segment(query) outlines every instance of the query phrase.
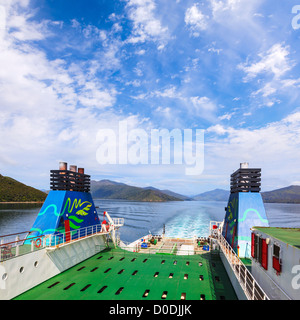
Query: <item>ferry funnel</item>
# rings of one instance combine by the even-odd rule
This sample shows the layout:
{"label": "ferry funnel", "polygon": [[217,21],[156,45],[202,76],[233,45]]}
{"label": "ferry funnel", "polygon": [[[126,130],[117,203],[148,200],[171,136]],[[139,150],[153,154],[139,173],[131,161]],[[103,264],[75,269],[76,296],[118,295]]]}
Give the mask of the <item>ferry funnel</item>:
{"label": "ferry funnel", "polygon": [[240,168],[231,175],[230,194],[226,210],[222,234],[237,254],[239,246],[239,256],[241,257],[250,258],[251,238],[251,232],[250,228],[254,226],[267,226],[269,225],[260,191],[261,189],[261,168],[249,168],[248,163],[241,163]]}

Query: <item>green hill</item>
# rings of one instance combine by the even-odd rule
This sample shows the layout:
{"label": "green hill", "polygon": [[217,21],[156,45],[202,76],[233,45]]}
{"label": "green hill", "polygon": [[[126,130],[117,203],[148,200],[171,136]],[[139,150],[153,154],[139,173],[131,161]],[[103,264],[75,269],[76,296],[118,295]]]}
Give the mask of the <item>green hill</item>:
{"label": "green hill", "polygon": [[229,191],[221,189],[216,189],[214,190],[205,192],[200,194],[193,197],[194,200],[203,201],[227,201],[229,197],[230,193]]}
{"label": "green hill", "polygon": [[108,180],[94,181],[94,179],[91,183],[91,191],[93,198],[112,199],[117,199],[135,201],[155,202],[174,201],[182,201],[175,197],[166,194],[158,190],[148,189],[141,188],[127,185],[122,183],[119,183]]}
{"label": "green hill", "polygon": [[[300,203],[300,186],[293,185],[291,186],[266,192],[261,192],[264,203]],[[194,200],[209,201],[227,201],[231,192],[224,190],[220,189],[216,189],[211,191],[205,192],[193,197]]]}
{"label": "green hill", "polygon": [[267,203],[300,203],[300,186],[293,185],[288,187],[287,187],[267,192],[263,192],[262,195],[263,200]]}
{"label": "green hill", "polygon": [[44,201],[47,195],[43,192],[32,187],[26,185],[15,180],[11,178],[0,175],[0,202],[40,202]]}

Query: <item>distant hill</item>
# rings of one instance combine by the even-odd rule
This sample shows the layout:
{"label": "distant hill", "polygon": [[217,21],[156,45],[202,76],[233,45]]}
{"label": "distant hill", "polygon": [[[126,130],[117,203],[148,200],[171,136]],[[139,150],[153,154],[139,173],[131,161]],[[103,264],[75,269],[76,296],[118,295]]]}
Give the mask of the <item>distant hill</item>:
{"label": "distant hill", "polygon": [[162,190],[152,187],[147,187],[143,189],[147,189],[159,191],[165,194],[179,199],[185,201],[190,201],[194,200],[190,197],[180,194],[174,192],[169,190]]}
{"label": "distant hill", "polygon": [[287,187],[267,192],[263,192],[262,195],[263,200],[267,203],[300,203],[300,186],[293,185],[288,187]]}
{"label": "distant hill", "polygon": [[147,189],[127,185],[122,183],[118,183],[113,181],[107,180],[103,180],[99,181],[91,180],[91,191],[93,198],[112,199],[116,199],[136,201],[154,202],[175,201],[181,201],[181,199],[166,194],[158,190],[150,188]]}
{"label": "distant hill", "polygon": [[[294,186],[291,186],[267,192],[263,192],[261,193],[264,203],[300,203],[300,186]],[[193,197],[194,200],[203,201],[227,201],[229,198],[230,192],[222,189],[217,189],[202,193]]]}
{"label": "distant hill", "polygon": [[32,187],[28,186],[9,177],[4,176],[0,175],[0,202],[43,202],[46,198],[47,195],[43,192]]}
{"label": "distant hill", "polygon": [[226,190],[220,189],[216,189],[214,190],[205,192],[200,194],[193,197],[194,200],[203,201],[227,201],[229,197],[230,192]]}

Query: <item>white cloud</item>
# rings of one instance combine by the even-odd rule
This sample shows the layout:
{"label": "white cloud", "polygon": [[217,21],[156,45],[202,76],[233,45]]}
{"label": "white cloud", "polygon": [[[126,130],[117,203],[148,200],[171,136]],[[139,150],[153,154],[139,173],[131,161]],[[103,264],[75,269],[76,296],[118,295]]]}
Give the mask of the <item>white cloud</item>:
{"label": "white cloud", "polygon": [[223,120],[230,120],[235,113],[233,112],[231,113],[227,113],[223,115],[218,117],[218,119],[222,121]]}
{"label": "white cloud", "polygon": [[191,34],[195,37],[196,37],[200,36],[200,32],[207,29],[208,25],[208,16],[204,15],[200,9],[198,4],[194,4],[194,5],[186,10],[185,17],[185,21],[186,25],[190,27]]}
{"label": "white cloud", "polygon": [[[69,64],[63,59],[50,60],[44,51],[30,41],[46,40],[51,33],[46,29],[54,24],[43,21],[36,23],[28,20],[27,8],[20,8],[19,3],[10,1],[11,7],[5,2],[5,8],[10,25],[14,25],[16,31],[11,32],[10,28],[6,28],[1,42],[0,59],[0,152],[0,170],[5,169],[5,174],[12,176],[19,174],[24,178],[24,182],[36,186],[41,181],[34,181],[30,173],[34,167],[47,172],[53,165],[53,161],[68,160],[83,162],[88,166],[95,167],[96,163],[95,154],[97,147],[94,138],[99,128],[116,123],[122,118],[109,110],[103,109],[114,105],[118,93],[112,85],[108,86],[96,79],[93,72],[89,67],[93,65],[88,63]],[[106,58],[111,61],[115,58],[107,52]],[[44,187],[48,184],[48,178],[46,178]],[[41,25],[45,29],[41,34]],[[23,168],[32,168],[27,170]]]}
{"label": "white cloud", "polygon": [[160,20],[155,16],[155,12],[156,6],[154,0],[128,0],[127,4],[128,14],[129,18],[133,21],[133,31],[131,36],[127,40],[128,43],[143,43],[147,41],[158,41],[160,47],[164,44],[169,37],[168,28],[163,26]]}
{"label": "white cloud", "polygon": [[267,52],[258,54],[260,59],[258,62],[241,64],[237,67],[242,70],[247,74],[243,81],[247,81],[246,82],[256,77],[261,74],[269,74],[273,75],[275,79],[279,78],[292,68],[294,66],[294,62],[293,62],[288,59],[289,51],[289,46],[284,46],[278,42],[272,46]]}
{"label": "white cloud", "polygon": [[264,52],[259,53],[257,61],[249,63],[248,61],[238,65],[238,69],[239,69],[245,72],[244,82],[248,82],[256,80],[259,88],[251,93],[252,98],[261,98],[262,102],[256,101],[257,105],[271,107],[276,103],[280,103],[280,99],[276,98],[276,94],[287,94],[295,99],[297,92],[295,89],[299,86],[299,79],[285,78],[295,66],[295,61],[290,60],[290,47],[284,44],[276,43],[271,48]]}
{"label": "white cloud", "polygon": [[205,147],[206,153],[206,166],[210,167],[209,163],[213,162],[214,169],[219,166],[222,167],[222,171],[233,169],[237,168],[237,163],[245,161],[249,161],[251,166],[263,167],[263,187],[272,186],[273,180],[281,181],[284,186],[290,183],[298,173],[298,166],[300,155],[300,112],[296,112],[279,121],[270,123],[260,128],[254,130],[248,129],[238,129],[229,126],[215,125],[208,128]]}
{"label": "white cloud", "polygon": [[195,97],[191,97],[190,99],[191,103],[191,107],[189,108],[189,112],[195,116],[200,117],[209,121],[213,121],[216,120],[215,112],[217,111],[217,107],[216,104],[207,97],[201,97],[197,96]]}
{"label": "white cloud", "polygon": [[254,14],[257,8],[261,4],[261,0],[254,0],[250,1],[246,0],[210,0],[212,11],[213,18],[217,21],[222,21],[220,20],[227,19],[228,23],[235,22],[232,20],[244,20],[244,23],[248,22],[255,16]]}

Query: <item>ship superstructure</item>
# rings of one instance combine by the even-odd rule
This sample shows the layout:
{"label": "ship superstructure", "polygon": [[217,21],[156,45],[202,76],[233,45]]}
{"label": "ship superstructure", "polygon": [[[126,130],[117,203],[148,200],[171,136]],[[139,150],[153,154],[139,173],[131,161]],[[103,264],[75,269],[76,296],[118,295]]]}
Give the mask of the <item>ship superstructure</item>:
{"label": "ship superstructure", "polygon": [[[0,266],[0,299],[56,299],[69,300],[76,299],[123,300],[242,300],[299,299],[297,276],[298,269],[294,266],[295,278],[288,277],[289,265],[299,260],[299,243],[296,233],[292,241],[286,236],[277,237],[279,231],[268,227],[268,222],[260,193],[260,169],[250,168],[244,162],[239,169],[231,175],[231,192],[226,210],[224,221],[211,221],[209,228],[209,237],[192,236],[188,239],[168,238],[165,234],[159,235],[148,234],[131,243],[125,243],[120,240],[117,231],[124,223],[124,219],[114,219],[105,211],[101,222],[89,190],[90,177],[84,174],[84,170],[73,167],[67,170],[67,163],[60,163],[60,170],[51,171],[51,190],[30,232],[7,238],[1,237]],[[290,280],[293,285],[291,291],[287,287]],[[276,294],[272,292],[276,283]]]}

